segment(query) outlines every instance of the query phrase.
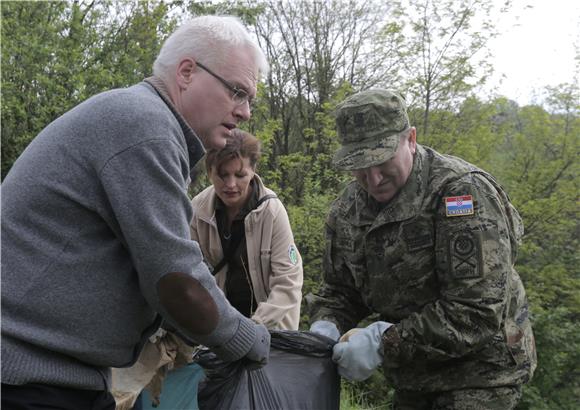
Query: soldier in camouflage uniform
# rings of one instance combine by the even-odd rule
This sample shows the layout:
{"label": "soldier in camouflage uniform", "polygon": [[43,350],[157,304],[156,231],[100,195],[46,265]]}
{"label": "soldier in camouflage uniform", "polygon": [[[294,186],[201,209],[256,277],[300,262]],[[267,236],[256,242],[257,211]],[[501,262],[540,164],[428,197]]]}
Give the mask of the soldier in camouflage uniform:
{"label": "soldier in camouflage uniform", "polygon": [[458,158],[440,154],[416,143],[416,129],[410,126],[403,98],[390,90],[369,90],[350,97],[337,108],[337,128],[342,147],[335,155],[335,166],[351,171],[356,178],[333,204],[327,222],[327,247],[324,262],[324,282],[318,294],[307,296],[313,331],[336,338],[373,313],[380,319],[365,328],[350,331],[335,345],[333,357],[342,376],[352,380],[365,380],[380,364],[395,390],[394,408],[402,409],[512,409],[521,397],[521,385],[529,381],[536,366],[536,354],[524,288],[514,266],[518,244],[523,232],[521,219],[504,191],[490,174]]}

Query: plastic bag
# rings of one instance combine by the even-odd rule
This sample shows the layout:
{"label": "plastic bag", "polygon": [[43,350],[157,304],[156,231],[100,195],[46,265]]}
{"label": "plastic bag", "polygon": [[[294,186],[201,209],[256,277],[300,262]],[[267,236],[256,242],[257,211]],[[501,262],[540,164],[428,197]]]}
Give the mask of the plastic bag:
{"label": "plastic bag", "polygon": [[336,342],[324,336],[309,332],[273,330],[271,334],[271,346],[269,362],[266,366],[254,370],[251,364],[243,360],[236,362],[223,362],[208,350],[200,352],[194,361],[204,368],[206,379],[200,383],[198,393],[198,405],[201,410],[242,410],[305,410],[340,409],[340,379],[332,359],[332,347]]}

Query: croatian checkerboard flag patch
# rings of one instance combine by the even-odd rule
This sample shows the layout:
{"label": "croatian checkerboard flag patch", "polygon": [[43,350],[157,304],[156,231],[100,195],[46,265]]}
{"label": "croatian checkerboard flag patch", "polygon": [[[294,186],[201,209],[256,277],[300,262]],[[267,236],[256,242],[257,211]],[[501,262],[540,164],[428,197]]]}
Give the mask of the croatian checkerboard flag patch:
{"label": "croatian checkerboard flag patch", "polygon": [[445,197],[446,213],[447,217],[454,216],[460,216],[473,215],[474,213],[473,200],[471,195],[463,195],[465,196],[449,197]]}

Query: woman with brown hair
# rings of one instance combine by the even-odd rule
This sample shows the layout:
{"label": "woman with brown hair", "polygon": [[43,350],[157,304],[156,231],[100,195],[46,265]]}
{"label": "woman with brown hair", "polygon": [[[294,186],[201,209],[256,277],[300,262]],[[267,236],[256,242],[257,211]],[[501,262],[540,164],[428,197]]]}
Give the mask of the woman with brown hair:
{"label": "woman with brown hair", "polygon": [[[297,330],[299,323],[303,280],[302,259],[295,245],[287,213],[283,205],[274,192],[266,188],[256,172],[256,166],[260,157],[260,141],[248,133],[235,128],[223,149],[207,151],[206,166],[211,185],[195,196],[192,202],[194,212],[191,227],[191,238],[199,243],[205,261],[213,271],[218,285],[224,292],[230,304],[243,314],[270,329]],[[125,387],[129,392],[119,391],[115,393],[118,403],[125,402],[131,404],[142,387],[147,386],[143,399],[136,403],[147,409],[155,407],[159,409],[180,408],[193,408],[201,369],[197,364],[187,365],[191,360],[193,348],[172,332],[161,330],[153,341],[147,344],[138,362],[131,369],[117,370],[113,373],[114,384]],[[124,405],[118,405],[117,410],[131,408]],[[186,381],[187,389],[182,389],[183,377]]]}
{"label": "woman with brown hair", "polygon": [[245,315],[271,329],[298,330],[303,280],[302,261],[295,244],[286,210],[273,191],[265,187],[261,179],[256,173],[256,166],[260,156],[260,144],[258,139],[249,133],[236,129],[223,149],[209,151],[206,156],[206,166],[211,185],[193,199],[194,214],[191,226],[192,239],[199,243],[206,262],[212,268],[218,284],[232,305]]}

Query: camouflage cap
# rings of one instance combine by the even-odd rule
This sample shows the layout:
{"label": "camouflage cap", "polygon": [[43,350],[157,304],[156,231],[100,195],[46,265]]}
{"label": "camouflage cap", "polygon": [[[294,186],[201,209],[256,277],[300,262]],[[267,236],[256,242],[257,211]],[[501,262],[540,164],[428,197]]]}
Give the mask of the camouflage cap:
{"label": "camouflage cap", "polygon": [[342,147],[335,153],[333,161],[335,166],[340,169],[349,170],[361,169],[380,164],[392,158],[398,147],[400,134],[410,128],[405,102],[401,96],[393,91],[384,89],[372,89],[352,95],[338,105],[336,112],[336,123],[339,137]]}

